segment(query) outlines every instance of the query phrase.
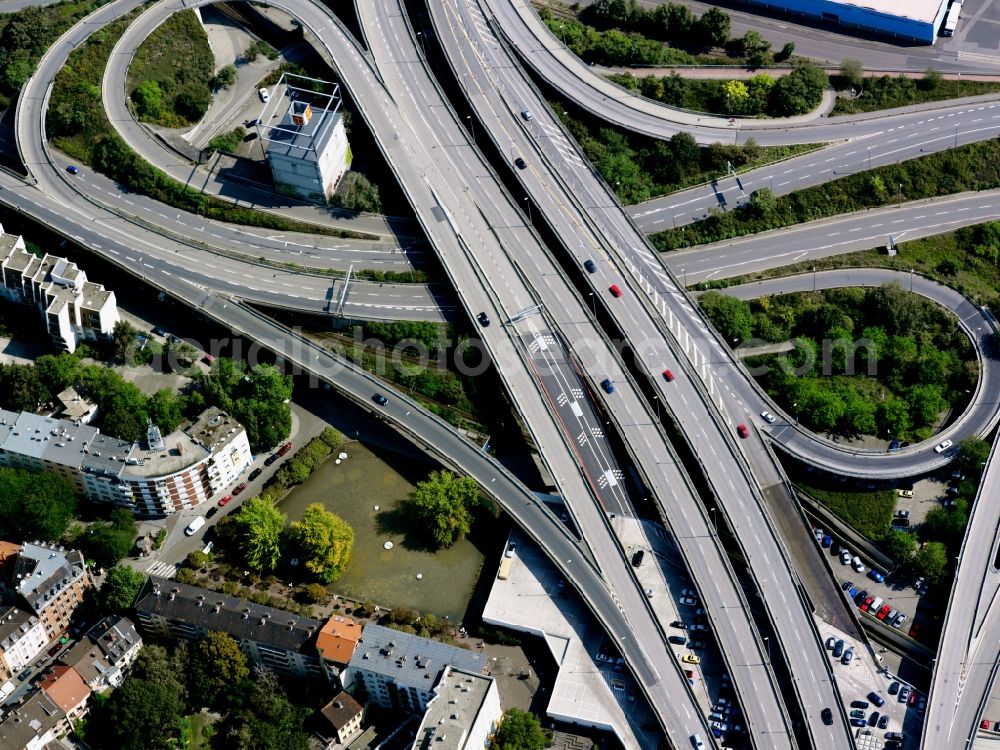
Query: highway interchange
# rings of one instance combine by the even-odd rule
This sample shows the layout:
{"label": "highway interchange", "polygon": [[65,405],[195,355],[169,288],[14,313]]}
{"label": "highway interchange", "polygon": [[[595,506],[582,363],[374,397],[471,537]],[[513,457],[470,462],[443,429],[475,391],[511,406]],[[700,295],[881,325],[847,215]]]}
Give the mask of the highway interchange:
{"label": "highway interchange", "polygon": [[[758,747],[794,745],[787,727],[788,713],[804,715],[813,747],[846,747],[847,735],[819,726],[819,707],[840,706],[831,677],[820,678],[813,694],[801,692],[802,683],[827,670],[805,599],[793,593],[800,590],[783,545],[768,520],[762,493],[782,489],[782,474],[756,433],[750,443],[736,445],[733,425],[756,411],[762,399],[726,348],[701,321],[682,289],[591,171],[476,6],[453,1],[433,7],[434,26],[461,87],[475,106],[479,122],[503,153],[530,155],[531,168],[520,175],[527,199],[509,196],[454,113],[428,123],[423,106],[436,97],[450,110],[423,63],[414,33],[400,7],[358,7],[370,54],[362,54],[326,10],[304,2],[293,8],[317,47],[339,70],[397,175],[467,314],[489,309],[494,320],[512,323],[484,330],[484,338],[512,398],[525,416],[587,543],[583,548],[533,502],[514,509],[519,488],[492,489],[501,472],[486,473],[478,458],[463,464],[541,543],[614,634],[676,747],[705,722],[685,694],[677,664],[663,665],[662,633],[612,539],[600,506],[626,509],[628,500],[595,480],[595,472],[614,471],[615,460],[601,440],[588,440],[582,456],[574,438],[595,429],[605,408],[662,507],[680,507],[682,519],[668,519],[704,597]],[[17,140],[36,185],[2,176],[0,200],[40,219],[249,336],[283,350],[282,333],[235,303],[236,298],[291,308],[331,312],[341,291],[335,278],[301,284],[299,272],[288,272],[290,290],[275,289],[276,270],[213,250],[214,268],[201,258],[223,235],[204,241],[205,230],[180,223],[167,233],[153,221],[124,218],[99,202],[84,202],[38,131],[48,96],[21,96]],[[760,637],[732,575],[718,577],[728,566],[683,469],[656,423],[661,405],[684,430],[749,561],[756,585],[769,601],[785,601],[782,616],[772,623],[799,692],[793,699],[778,696],[763,656]],[[562,251],[579,263],[590,257],[601,259],[599,273],[587,280],[616,327],[636,342],[638,366],[656,387],[656,416],[588,313],[589,299],[578,295],[525,220],[525,203],[534,207],[562,240]],[[450,315],[452,306],[413,303],[388,306],[376,290],[366,302],[353,290],[342,308],[345,316],[428,314]],[[395,396],[386,415],[428,444],[434,420]],[[67,35],[70,49],[111,16],[139,3],[116,2]],[[576,396],[576,409],[559,397],[591,390],[602,377],[613,378],[617,392],[601,400]],[[43,89],[68,48],[52,48],[32,81]],[[832,466],[863,477],[877,462],[864,455],[853,464],[839,451]],[[335,382],[364,404],[375,385],[358,372],[354,383]],[[929,120],[914,113],[890,127],[918,132]],[[155,12],[171,13],[182,5],[162,2],[140,18],[152,30]],[[615,280],[627,287],[624,300],[607,301],[605,288]],[[344,249],[316,242],[317,265]],[[669,387],[658,375],[666,363],[684,375]],[[284,237],[263,243],[279,263],[285,251]],[[911,459],[918,469],[944,462],[926,455]],[[868,143],[889,143],[884,131],[867,131]],[[308,352],[301,364],[312,368],[327,355]],[[574,559],[595,558],[599,577],[590,566],[571,567]],[[536,114],[526,123],[519,113],[527,106]],[[797,431],[808,449],[816,438]],[[540,313],[517,317],[538,304]],[[987,137],[985,127],[968,138]],[[926,445],[908,455],[927,454]]]}

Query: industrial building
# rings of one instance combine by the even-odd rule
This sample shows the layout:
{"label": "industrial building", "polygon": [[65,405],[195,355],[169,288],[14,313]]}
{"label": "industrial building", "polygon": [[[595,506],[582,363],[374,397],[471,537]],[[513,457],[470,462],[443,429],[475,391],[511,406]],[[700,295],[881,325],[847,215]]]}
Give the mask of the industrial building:
{"label": "industrial building", "polygon": [[[268,98],[257,122],[258,133],[271,169],[273,180],[279,191],[313,200],[325,200],[330,198],[350,166],[351,154],[340,105],[339,85],[287,73],[281,77]],[[317,83],[319,88],[332,89],[332,93],[320,93],[315,90]]]}
{"label": "industrial building", "polygon": [[748,5],[780,10],[795,15],[802,15],[828,23],[885,36],[929,44],[933,44],[947,12],[949,0],[747,0]]}

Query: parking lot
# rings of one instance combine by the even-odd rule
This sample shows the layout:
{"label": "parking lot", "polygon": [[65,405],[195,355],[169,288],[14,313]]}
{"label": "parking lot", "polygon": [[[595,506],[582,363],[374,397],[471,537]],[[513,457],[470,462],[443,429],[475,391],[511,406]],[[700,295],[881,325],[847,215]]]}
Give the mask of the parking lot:
{"label": "parking lot", "polygon": [[[916,747],[919,742],[925,696],[892,675],[864,645],[817,619],[817,625],[825,643],[839,691],[844,703],[844,713],[853,721],[851,729],[859,748],[883,748],[895,732],[905,735],[905,747]],[[853,649],[853,657],[848,665],[843,663],[843,653]],[[880,707],[868,696],[875,692],[884,702]],[[842,652],[839,658],[833,655],[837,651]],[[836,648],[829,648],[831,639]]]}

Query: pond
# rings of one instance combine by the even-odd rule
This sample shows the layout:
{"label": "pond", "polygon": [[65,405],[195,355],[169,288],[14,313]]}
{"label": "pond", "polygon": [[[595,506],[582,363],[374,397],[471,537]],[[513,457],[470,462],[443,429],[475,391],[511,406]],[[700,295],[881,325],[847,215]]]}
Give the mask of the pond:
{"label": "pond", "polygon": [[448,549],[433,552],[412,546],[399,523],[399,509],[416,482],[424,478],[435,466],[393,453],[377,454],[355,440],[341,448],[349,457],[338,465],[331,457],[305,482],[292,490],[279,505],[290,521],[300,520],[308,504],[319,502],[344,519],[354,529],[355,539],[351,560],[344,574],[328,587],[331,592],[360,601],[371,601],[382,607],[405,607],[458,621],[462,618],[475,586],[483,555],[471,541],[464,539]]}

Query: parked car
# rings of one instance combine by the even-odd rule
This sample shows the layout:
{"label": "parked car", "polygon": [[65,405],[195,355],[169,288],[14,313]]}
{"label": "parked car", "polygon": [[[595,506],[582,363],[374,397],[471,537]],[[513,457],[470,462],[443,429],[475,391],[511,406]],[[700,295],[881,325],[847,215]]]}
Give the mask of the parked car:
{"label": "parked car", "polygon": [[845,646],[845,641],[842,639],[838,639],[835,644],[833,650],[832,654],[834,658],[839,658],[842,656]]}
{"label": "parked car", "polygon": [[821,528],[814,528],[814,536],[817,542],[821,542],[824,535],[824,530]]}
{"label": "parked car", "polygon": [[866,720],[857,718],[853,718],[849,720],[851,725],[857,727],[863,727],[867,726]]}
{"label": "parked car", "polygon": [[292,442],[287,442],[281,446],[277,453],[281,457],[287,454],[292,448]]}
{"label": "parked car", "polygon": [[855,653],[853,648],[848,648],[844,653],[841,659],[842,665],[850,665],[853,659]]}
{"label": "parked car", "polygon": [[257,479],[262,473],[262,469],[260,468],[255,469],[249,474],[248,479],[250,481]]}
{"label": "parked car", "polygon": [[898,489],[897,492],[898,496],[905,498],[913,498],[914,494],[913,495],[913,490],[909,489]]}
{"label": "parked car", "polygon": [[238,495],[247,488],[247,485],[244,481],[236,486],[233,490],[232,495]]}
{"label": "parked car", "polygon": [[837,640],[834,636],[831,636],[826,639],[825,646],[827,650],[832,650],[836,644]]}
{"label": "parked car", "polygon": [[859,709],[852,709],[849,714],[851,718],[864,718],[866,715],[866,711]]}
{"label": "parked car", "polygon": [[157,326],[152,329],[152,334],[162,337],[166,338],[167,332],[162,327]]}
{"label": "parked car", "polygon": [[903,517],[897,517],[892,519],[892,526],[903,529],[910,527],[910,522],[909,518]]}
{"label": "parked car", "polygon": [[668,641],[674,644],[683,646],[687,644],[687,640],[686,637],[677,635],[668,636]]}
{"label": "parked car", "polygon": [[891,605],[885,603],[878,611],[876,614],[876,618],[884,621],[886,617],[891,609]]}
{"label": "parked car", "polygon": [[852,560],[852,566],[856,572],[861,573],[865,573],[865,567],[862,562],[858,556],[854,556]]}
{"label": "parked car", "polygon": [[849,550],[845,548],[840,553],[840,560],[843,565],[850,565],[852,556]]}
{"label": "parked car", "polygon": [[853,588],[855,584],[851,581],[845,581],[841,583],[842,589],[842,590],[847,591],[852,588]]}
{"label": "parked car", "polygon": [[269,93],[267,89],[262,86],[258,91],[259,97],[263,103],[267,103],[270,97]]}
{"label": "parked car", "polygon": [[269,455],[265,462],[265,466],[269,466],[276,462],[279,458],[278,453],[274,453]]}
{"label": "parked car", "polygon": [[868,577],[873,580],[879,583],[883,583],[885,579],[884,575],[875,569],[871,569],[868,573]]}
{"label": "parked car", "polygon": [[900,688],[900,684],[897,680],[890,683],[888,690],[889,695],[896,695]]}
{"label": "parked car", "polygon": [[867,696],[868,700],[877,707],[882,707],[885,701],[882,697],[878,692],[872,691]]}
{"label": "parked car", "polygon": [[890,718],[889,714],[884,714],[878,719],[877,726],[879,729],[883,729],[887,728]]}
{"label": "parked car", "polygon": [[900,518],[909,518],[910,514],[910,510],[896,510],[893,517]]}
{"label": "parked car", "polygon": [[705,646],[705,642],[701,641],[692,640],[687,643],[687,648],[694,650],[704,650]]}
{"label": "parked car", "polygon": [[868,595],[859,606],[860,610],[867,612],[870,608],[875,599],[875,596]]}
{"label": "parked car", "polygon": [[689,664],[700,664],[701,660],[699,656],[691,654],[687,654],[682,657],[682,662]]}
{"label": "parked car", "polygon": [[824,535],[821,541],[821,547],[826,548],[831,548],[833,540],[829,534],[824,534]]}
{"label": "parked car", "polygon": [[856,700],[851,702],[850,706],[853,708],[866,709],[869,707],[869,703],[866,701],[860,700]]}
{"label": "parked car", "polygon": [[514,557],[516,550],[516,543],[512,542],[509,543],[505,552],[505,557],[511,558]]}
{"label": "parked car", "polygon": [[868,718],[868,722],[869,726],[876,726],[880,718],[880,713],[874,710]]}
{"label": "parked car", "polygon": [[218,511],[218,507],[212,507],[210,508],[209,508],[205,515],[206,518],[211,518],[215,515],[216,515]]}
{"label": "parked car", "polygon": [[686,606],[697,606],[698,602],[696,599],[689,597],[681,597],[679,600],[679,604]]}
{"label": "parked car", "polygon": [[901,440],[895,439],[890,442],[888,448],[888,452],[893,452],[898,450],[901,444]]}
{"label": "parked car", "polygon": [[688,627],[687,623],[680,621],[672,621],[670,624],[671,627],[686,630]]}
{"label": "parked car", "polygon": [[897,628],[901,628],[902,624],[906,621],[907,617],[906,613],[899,613],[893,620],[892,625]]}
{"label": "parked car", "polygon": [[910,706],[914,706],[917,702],[919,695],[916,691],[911,691],[911,692],[906,703]]}
{"label": "parked car", "polygon": [[905,685],[901,687],[896,700],[900,703],[907,703],[909,697],[911,693],[911,689]]}
{"label": "parked car", "polygon": [[223,507],[229,503],[232,499],[232,495],[225,495],[219,500],[218,505],[219,507]]}

